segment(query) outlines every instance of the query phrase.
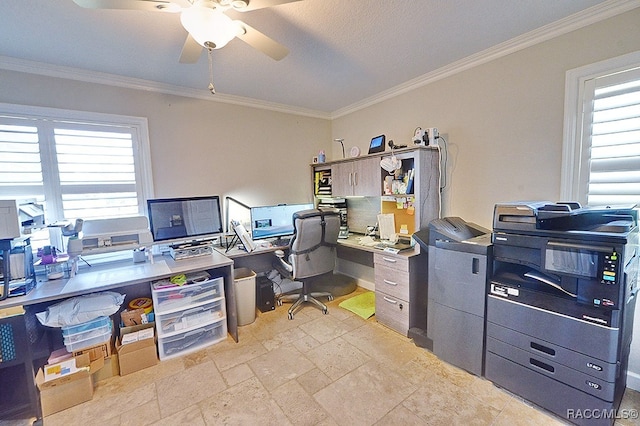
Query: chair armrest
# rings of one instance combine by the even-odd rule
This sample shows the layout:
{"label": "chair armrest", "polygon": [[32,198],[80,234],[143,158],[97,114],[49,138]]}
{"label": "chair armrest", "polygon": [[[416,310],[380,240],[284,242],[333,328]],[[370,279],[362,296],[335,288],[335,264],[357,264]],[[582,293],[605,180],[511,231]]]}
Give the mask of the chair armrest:
{"label": "chair armrest", "polygon": [[282,250],[277,250],[274,252],[278,260],[278,264],[287,271],[287,272],[292,273],[293,269],[292,265],[291,265],[284,260],[284,251]]}

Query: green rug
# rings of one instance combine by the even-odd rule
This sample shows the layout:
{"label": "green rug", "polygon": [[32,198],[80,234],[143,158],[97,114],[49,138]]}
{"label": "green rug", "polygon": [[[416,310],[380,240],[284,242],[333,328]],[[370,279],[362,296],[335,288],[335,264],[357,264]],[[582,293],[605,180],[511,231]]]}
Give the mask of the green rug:
{"label": "green rug", "polygon": [[367,319],[375,314],[375,293],[369,290],[368,292],[355,296],[341,302],[339,305],[341,308],[346,309],[365,319]]}

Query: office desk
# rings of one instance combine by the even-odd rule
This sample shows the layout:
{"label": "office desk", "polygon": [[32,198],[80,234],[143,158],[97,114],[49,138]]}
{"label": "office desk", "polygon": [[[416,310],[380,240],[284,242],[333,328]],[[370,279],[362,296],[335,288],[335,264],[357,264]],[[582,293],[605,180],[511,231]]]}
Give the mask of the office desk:
{"label": "office desk", "polygon": [[206,270],[217,276],[222,276],[224,280],[225,296],[226,300],[228,333],[237,341],[238,337],[235,293],[233,283],[233,260],[214,250],[212,255],[202,256],[175,261],[170,256],[156,256],[153,263],[149,262],[134,264],[130,259],[102,265],[95,265],[88,269],[83,269],[75,277],[38,282],[36,288],[24,296],[8,298],[0,303],[0,309],[8,307],[21,305],[26,306],[47,302],[51,302],[90,293],[109,290],[121,289],[138,284],[148,283],[175,275]]}
{"label": "office desk", "polygon": [[268,247],[260,246],[252,252],[247,252],[243,249],[235,247],[232,248],[227,251],[223,248],[216,248],[220,253],[233,260],[234,264],[234,268],[239,268],[244,267],[252,270],[257,273],[266,273],[274,269],[273,264],[274,259],[276,259],[274,252],[278,250],[287,250],[288,246],[274,246]]}
{"label": "office desk", "polygon": [[373,270],[373,279],[376,295],[376,320],[406,336],[410,335],[409,329],[426,330],[427,310],[427,273],[428,269],[426,253],[421,253],[419,246],[396,253],[391,253],[372,247],[360,245],[358,239],[363,235],[351,235],[346,239],[338,239],[338,258],[357,263]]}
{"label": "office desk", "polygon": [[364,235],[351,233],[347,239],[338,239],[338,257],[347,260],[358,263],[365,266],[374,267],[374,254],[378,253],[379,254],[384,253],[403,258],[408,258],[420,255],[420,246],[416,244],[412,249],[404,250],[396,254],[388,253],[380,249],[374,247],[362,245],[359,243],[359,239],[365,236]]}

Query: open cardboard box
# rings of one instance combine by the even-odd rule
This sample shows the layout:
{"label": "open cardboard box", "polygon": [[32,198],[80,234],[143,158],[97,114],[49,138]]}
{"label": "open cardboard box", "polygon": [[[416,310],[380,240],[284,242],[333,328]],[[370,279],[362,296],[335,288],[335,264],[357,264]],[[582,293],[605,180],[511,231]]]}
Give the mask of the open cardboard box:
{"label": "open cardboard box", "polygon": [[88,367],[88,369],[83,369],[67,375],[45,382],[43,368],[39,369],[36,378],[36,383],[40,391],[40,396],[43,417],[66,409],[78,404],[91,400],[93,396],[94,385],[93,380],[93,374],[99,370],[104,366],[104,358],[99,358],[93,361],[90,360],[89,354],[84,354],[76,357],[76,367]]}
{"label": "open cardboard box", "polygon": [[122,345],[122,337],[127,334],[150,328],[154,328],[155,323],[148,323],[135,326],[125,327],[121,327],[120,332],[120,337],[116,342],[116,350],[119,363],[120,375],[123,376],[145,368],[153,366],[158,363],[158,359],[155,332],[153,338],[141,340]]}

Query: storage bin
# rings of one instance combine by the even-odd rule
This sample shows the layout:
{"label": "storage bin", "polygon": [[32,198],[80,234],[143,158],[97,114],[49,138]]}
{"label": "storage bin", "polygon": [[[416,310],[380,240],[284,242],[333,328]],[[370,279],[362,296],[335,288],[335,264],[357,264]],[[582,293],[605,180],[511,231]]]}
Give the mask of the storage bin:
{"label": "storage bin", "polygon": [[102,316],[93,320],[79,324],[71,326],[66,326],[62,328],[63,337],[79,333],[109,325],[110,321],[109,317]]}
{"label": "storage bin", "polygon": [[[99,337],[111,332],[111,322],[109,318],[105,317],[101,317],[96,320],[81,324],[76,326],[64,327],[62,331],[64,343],[66,345],[70,345],[82,341],[84,341]],[[70,332],[70,328],[74,332]]]}
{"label": "storage bin", "polygon": [[102,334],[92,335],[92,331],[89,331],[86,336],[90,336],[83,339],[78,339],[68,343],[65,337],[65,346],[68,352],[72,353],[81,349],[95,346],[100,345],[111,340],[112,333],[110,321],[107,327]]}
{"label": "storage bin", "polygon": [[186,309],[165,314],[157,314],[156,325],[159,336],[165,336],[199,327],[203,325],[217,321],[226,317],[224,299],[217,299],[215,301],[198,306],[186,308]]}
{"label": "storage bin", "polygon": [[158,344],[160,359],[163,360],[193,352],[209,345],[216,343],[225,339],[227,334],[226,319],[221,319],[220,321],[203,327],[181,333],[168,337],[158,337]]}
{"label": "storage bin", "polygon": [[236,299],[236,307],[238,319],[238,325],[241,326],[250,324],[254,322],[256,318],[256,273],[250,269],[246,268],[238,268],[234,270],[234,288]]}
{"label": "storage bin", "polygon": [[171,312],[189,307],[194,304],[218,298],[224,297],[224,279],[221,277],[210,280],[179,286],[156,288],[154,287],[152,293],[153,303],[156,315],[163,313]]}

